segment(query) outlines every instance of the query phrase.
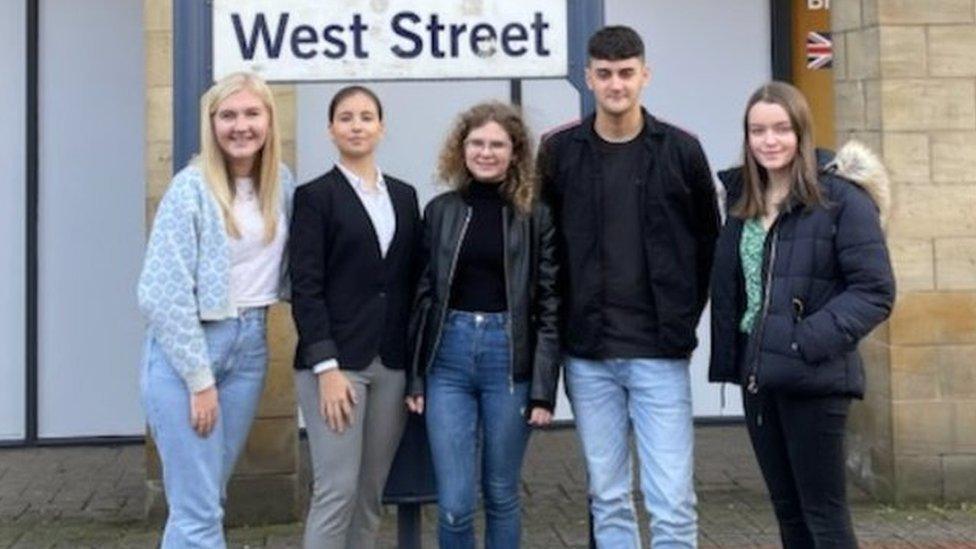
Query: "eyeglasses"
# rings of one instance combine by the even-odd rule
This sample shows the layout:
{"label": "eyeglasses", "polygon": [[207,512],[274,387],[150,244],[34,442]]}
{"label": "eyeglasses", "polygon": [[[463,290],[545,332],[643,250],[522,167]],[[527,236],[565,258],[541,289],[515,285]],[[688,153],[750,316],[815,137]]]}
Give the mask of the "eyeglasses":
{"label": "eyeglasses", "polygon": [[464,144],[465,148],[475,151],[481,151],[486,149],[490,152],[496,153],[511,149],[512,145],[510,141],[495,140],[487,141],[480,139],[465,139]]}

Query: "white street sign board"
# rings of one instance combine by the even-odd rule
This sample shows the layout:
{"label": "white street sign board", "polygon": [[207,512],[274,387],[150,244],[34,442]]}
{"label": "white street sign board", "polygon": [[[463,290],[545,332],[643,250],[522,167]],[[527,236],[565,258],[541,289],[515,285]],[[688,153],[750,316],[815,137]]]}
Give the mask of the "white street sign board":
{"label": "white street sign board", "polygon": [[270,81],[323,81],[517,78],[566,77],[568,68],[568,30],[567,1],[560,0],[213,0],[212,22],[213,52],[213,73],[215,78],[240,70],[254,71]]}

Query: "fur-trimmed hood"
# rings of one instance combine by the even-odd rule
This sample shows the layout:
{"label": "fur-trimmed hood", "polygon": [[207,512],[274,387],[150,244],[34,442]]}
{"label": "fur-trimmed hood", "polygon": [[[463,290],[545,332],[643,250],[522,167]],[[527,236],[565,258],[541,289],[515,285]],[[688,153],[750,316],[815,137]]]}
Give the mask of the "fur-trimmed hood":
{"label": "fur-trimmed hood", "polygon": [[824,168],[858,185],[866,191],[879,208],[881,224],[885,227],[890,211],[890,187],[888,173],[880,158],[861,142],[854,140],[850,140],[841,147],[834,157]]}

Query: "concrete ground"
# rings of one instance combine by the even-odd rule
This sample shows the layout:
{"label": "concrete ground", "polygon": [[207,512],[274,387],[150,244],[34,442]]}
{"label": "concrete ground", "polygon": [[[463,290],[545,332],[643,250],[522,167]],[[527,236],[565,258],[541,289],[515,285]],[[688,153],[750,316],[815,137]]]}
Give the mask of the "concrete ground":
{"label": "concrete ground", "polygon": [[[141,444],[115,447],[40,448],[0,450],[0,548],[155,547],[159,538],[158,527],[141,520],[145,500],[143,450]],[[696,481],[699,504],[701,547],[778,547],[776,522],[742,425],[701,426],[696,429]],[[587,530],[585,476],[575,432],[568,428],[535,433],[531,442],[524,472],[523,495],[524,517],[524,548],[587,547]],[[852,487],[850,496],[857,532],[864,548],[976,548],[976,505],[933,506],[897,508],[873,502],[866,494]],[[278,548],[299,547],[301,524],[230,529],[227,536],[231,547]],[[383,520],[381,547],[395,547],[396,523],[395,509],[389,508]],[[426,506],[423,512],[424,547],[436,547],[434,507]]]}

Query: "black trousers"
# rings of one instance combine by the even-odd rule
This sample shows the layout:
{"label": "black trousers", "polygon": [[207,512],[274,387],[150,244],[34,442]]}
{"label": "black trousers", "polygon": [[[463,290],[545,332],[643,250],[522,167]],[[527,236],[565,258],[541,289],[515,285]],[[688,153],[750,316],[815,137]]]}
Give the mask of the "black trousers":
{"label": "black trousers", "polygon": [[856,548],[857,544],[846,499],[844,437],[850,402],[847,397],[798,397],[765,392],[755,395],[742,391],[749,435],[770,495],[779,526],[783,546],[788,549]]}

